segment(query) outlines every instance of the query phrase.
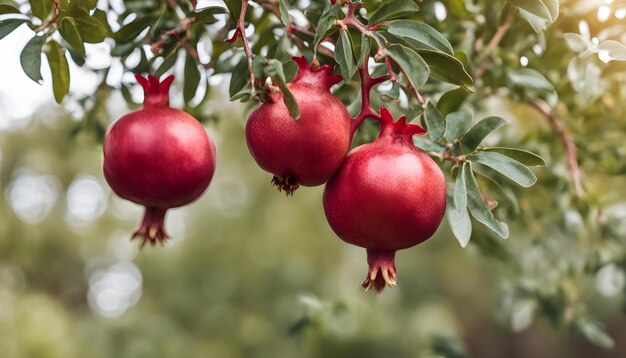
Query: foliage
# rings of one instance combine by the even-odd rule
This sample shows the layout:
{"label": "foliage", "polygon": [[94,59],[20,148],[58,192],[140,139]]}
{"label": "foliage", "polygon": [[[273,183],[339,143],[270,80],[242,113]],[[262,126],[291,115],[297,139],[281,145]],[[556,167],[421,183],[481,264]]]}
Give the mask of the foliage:
{"label": "foliage", "polygon": [[[620,182],[626,172],[623,137],[626,113],[624,21],[602,23],[596,17],[597,6],[571,1],[541,0],[425,1],[387,0],[358,4],[347,1],[227,0],[218,5],[178,0],[125,0],[122,7],[106,0],[0,1],[0,40],[24,24],[34,32],[19,57],[25,74],[35,82],[42,82],[41,65],[47,63],[50,68],[54,98],[60,104],[78,103],[85,115],[70,131],[76,141],[82,134],[99,138],[110,120],[106,102],[120,92],[130,108],[135,107],[131,93],[135,84],[125,80],[113,86],[107,83],[110,68],[88,68],[89,47],[95,44],[108,44],[113,61],[122,65],[124,73],[179,73],[184,109],[203,122],[218,116],[211,101],[219,94],[207,85],[212,78],[227,77],[229,99],[251,105],[267,99],[269,91],[280,90],[294,120],[299,116],[298,106],[286,85],[298,69],[291,57],[300,54],[321,64],[331,64],[345,80],[332,91],[345,103],[360,126],[354,144],[373,138],[378,110],[383,105],[424,125],[429,135],[414,138],[415,145],[440,161],[449,182],[447,220],[451,232],[461,245],[493,259],[508,272],[497,310],[517,331],[530,325],[515,319],[523,306],[531,317],[537,311],[556,327],[565,327],[606,348],[614,342],[593,317],[586,292],[589,279],[608,267],[617,267],[613,275],[623,278],[626,265],[625,234],[621,219],[624,187],[607,189]],[[297,336],[310,330],[323,331],[341,318],[343,303],[321,302],[306,295],[304,316],[295,320],[289,331]],[[98,74],[101,82],[93,96],[75,99],[69,91],[72,75],[68,61]],[[465,356],[456,337],[434,335],[428,346],[429,355]],[[626,9],[624,2],[614,1],[613,9]]]}

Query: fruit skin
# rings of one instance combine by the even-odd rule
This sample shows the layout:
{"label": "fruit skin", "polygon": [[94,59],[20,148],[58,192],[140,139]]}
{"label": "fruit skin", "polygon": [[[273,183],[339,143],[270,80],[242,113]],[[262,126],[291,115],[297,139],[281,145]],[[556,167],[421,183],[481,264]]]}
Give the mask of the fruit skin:
{"label": "fruit skin", "polygon": [[304,57],[293,57],[300,70],[295,78],[288,86],[297,101],[301,115],[298,121],[291,117],[280,93],[271,94],[268,102],[262,103],[250,114],[246,127],[246,141],[251,154],[260,167],[275,176],[272,182],[280,190],[285,190],[287,195],[292,195],[299,185],[308,186],[316,186],[325,183],[339,167],[349,150],[351,138],[350,131],[350,116],[343,103],[331,94],[330,87],[341,81],[341,76],[329,74],[332,68],[326,65],[317,70],[310,68]]}
{"label": "fruit skin", "polygon": [[203,194],[212,179],[216,163],[216,152],[214,144],[197,120],[183,111],[169,107],[168,90],[175,76],[170,76],[160,83],[157,77],[149,75],[147,80],[139,75],[135,77],[144,88],[145,96],[143,108],[123,116],[109,127],[105,135],[103,150],[104,154],[103,169],[105,177],[114,192],[121,197],[146,207],[146,212],[142,223],[132,237],[141,237],[144,245],[148,240],[153,244],[158,241],[162,243],[169,238],[163,226],[164,215],[167,209],[185,205],[195,200]]}
{"label": "fruit skin", "polygon": [[390,286],[395,285],[396,275],[394,260],[395,252],[419,244],[432,236],[439,226],[445,213],[446,203],[446,185],[444,175],[436,163],[425,153],[413,146],[412,135],[426,133],[421,127],[412,124],[406,125],[404,116],[395,123],[388,110],[381,107],[381,133],[374,142],[357,147],[349,153],[342,166],[326,185],[323,200],[326,217],[334,232],[344,241],[367,249],[370,270],[363,285],[367,288],[373,285],[380,292],[384,287],[385,283]]}

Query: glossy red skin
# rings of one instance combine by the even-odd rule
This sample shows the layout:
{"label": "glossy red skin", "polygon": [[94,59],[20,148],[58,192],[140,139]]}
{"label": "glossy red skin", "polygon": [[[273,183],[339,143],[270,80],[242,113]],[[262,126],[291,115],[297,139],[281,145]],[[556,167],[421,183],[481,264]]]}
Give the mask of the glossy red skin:
{"label": "glossy red skin", "polygon": [[111,125],[107,131],[104,144],[104,162],[103,167],[106,180],[116,194],[123,198],[148,207],[166,209],[185,205],[200,197],[207,187],[214,173],[216,161],[215,146],[197,120],[183,111],[165,106],[147,104],[143,109],[129,113]]}
{"label": "glossy red skin", "polygon": [[338,236],[345,242],[369,249],[390,250],[394,251],[411,247],[420,243],[431,237],[441,223],[446,208],[446,185],[443,173],[431,158],[412,144],[411,136],[388,132],[382,134],[375,142],[357,147],[349,153],[342,166],[326,185],[323,203],[328,222]]}
{"label": "glossy red skin", "polygon": [[262,169],[277,176],[294,177],[302,186],[314,186],[324,184],[339,167],[349,150],[350,128],[350,117],[344,105],[329,92],[319,90],[311,86],[301,85],[290,85],[290,89],[298,102],[301,115],[298,121],[293,119],[282,101],[264,103],[255,109],[250,116],[246,126],[246,136],[249,149],[253,157]]}
{"label": "glossy red skin", "polygon": [[251,155],[262,169],[279,177],[294,177],[301,186],[316,186],[325,183],[339,167],[350,149],[350,116],[345,106],[328,89],[342,79],[338,76],[330,74],[331,67],[325,66],[318,70],[310,69],[304,58],[293,58],[299,64],[299,72],[294,82],[287,84],[298,104],[301,116],[297,121],[291,117],[281,95],[273,95],[269,101],[258,106],[250,115],[246,127],[246,139]]}

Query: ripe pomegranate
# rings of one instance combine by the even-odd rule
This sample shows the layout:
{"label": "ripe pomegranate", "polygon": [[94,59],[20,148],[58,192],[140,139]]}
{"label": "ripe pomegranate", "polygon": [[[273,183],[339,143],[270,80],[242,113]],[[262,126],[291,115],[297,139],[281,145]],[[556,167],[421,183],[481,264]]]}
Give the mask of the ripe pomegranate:
{"label": "ripe pomegranate", "polygon": [[164,227],[164,217],[168,209],[185,205],[199,198],[208,186],[215,170],[216,156],[214,144],[198,121],[187,113],[169,106],[169,88],[175,76],[169,76],[160,83],[157,77],[150,75],[146,78],[136,75],[137,80],[143,88],[145,95],[143,108],[125,115],[111,125],[106,132],[103,146],[104,156],[103,169],[106,180],[116,194],[123,198],[144,206],[145,214],[142,222],[131,238],[142,238],[142,248],[148,240],[153,246],[157,241],[162,244],[170,238]]}
{"label": "ripe pomegranate", "polygon": [[405,123],[405,116],[395,122],[387,109],[381,107],[380,134],[374,142],[357,147],[350,152],[341,167],[326,185],[323,200],[326,217],[334,232],[344,241],[367,249],[369,271],[362,285],[367,289],[373,286],[377,291],[381,291],[386,284],[391,287],[396,285],[395,254],[397,250],[405,249],[420,243],[431,237],[442,221],[446,205],[446,185],[443,173],[435,162],[425,153],[413,145],[412,136],[416,134],[424,134],[425,130],[418,125]]}
{"label": "ripe pomegranate", "polygon": [[311,68],[304,57],[294,57],[293,60],[298,64],[299,70],[297,75],[288,85],[296,100],[301,114],[298,121],[291,117],[280,93],[271,94],[268,101],[258,106],[250,115],[246,127],[246,140],[251,154],[261,168],[274,175],[272,183],[289,196],[300,186],[316,186],[325,183],[339,167],[349,150],[350,142],[350,117],[346,108],[330,91],[331,86],[341,81],[341,76],[330,74],[332,67],[325,65],[318,69]]}

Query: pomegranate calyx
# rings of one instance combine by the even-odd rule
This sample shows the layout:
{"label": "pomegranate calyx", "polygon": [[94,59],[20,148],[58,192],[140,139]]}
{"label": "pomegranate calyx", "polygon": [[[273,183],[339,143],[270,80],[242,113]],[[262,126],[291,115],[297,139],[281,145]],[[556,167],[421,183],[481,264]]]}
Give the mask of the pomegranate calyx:
{"label": "pomegranate calyx", "polygon": [[396,286],[397,282],[397,275],[395,265],[395,250],[371,249],[367,249],[367,259],[369,267],[368,273],[362,284],[362,286],[366,291],[373,287],[379,293],[387,286],[391,288]]}
{"label": "pomegranate calyx", "polygon": [[277,187],[278,191],[281,192],[284,190],[287,196],[293,196],[293,194],[300,186],[296,178],[289,176],[274,176],[271,182],[272,185]]}
{"label": "pomegranate calyx", "polygon": [[379,121],[381,129],[379,138],[391,136],[396,137],[400,136],[412,143],[411,139],[413,135],[424,135],[427,131],[419,125],[415,124],[406,124],[406,116],[402,116],[395,123],[393,117],[387,108],[381,107],[380,110],[380,117]]}
{"label": "pomegranate calyx", "polygon": [[144,89],[144,106],[162,106],[169,107],[169,90],[175,76],[171,75],[167,77],[162,81],[159,81],[159,78],[151,74],[148,74],[147,78],[137,74],[134,76],[138,82]]}
{"label": "pomegranate calyx", "polygon": [[144,217],[140,226],[136,229],[131,238],[131,241],[136,238],[142,239],[141,248],[148,242],[153,246],[158,242],[162,245],[171,238],[164,228],[164,221],[166,210],[160,209],[158,208],[146,207]]}
{"label": "pomegranate calyx", "polygon": [[316,69],[319,65],[319,63],[315,66],[309,64],[304,56],[300,57],[292,57],[292,60],[298,64],[298,72],[294,79],[290,83],[295,83],[309,85],[316,87],[323,88],[329,91],[332,86],[342,81],[343,80],[342,76],[335,74],[331,74],[333,67],[329,65],[324,65]]}

